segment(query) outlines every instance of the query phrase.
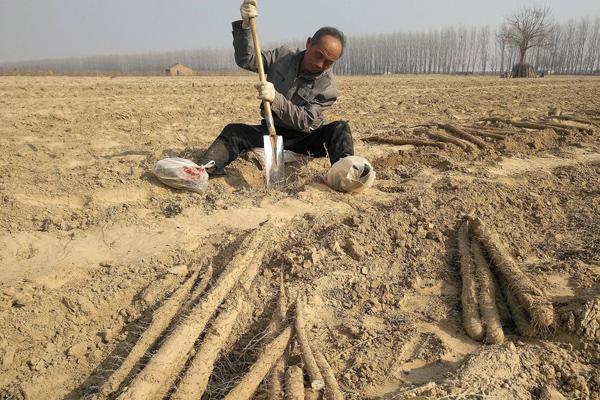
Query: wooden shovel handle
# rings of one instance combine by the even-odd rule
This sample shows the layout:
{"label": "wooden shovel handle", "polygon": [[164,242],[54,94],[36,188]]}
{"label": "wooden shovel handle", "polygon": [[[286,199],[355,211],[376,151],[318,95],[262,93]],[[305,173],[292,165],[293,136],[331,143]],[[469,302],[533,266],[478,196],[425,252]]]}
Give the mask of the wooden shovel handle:
{"label": "wooden shovel handle", "polygon": [[[250,18],[249,23],[254,45],[258,70],[259,78],[261,82],[266,82],[266,77],[264,71],[263,61],[259,38],[257,33],[256,22],[255,18]],[[263,100],[263,105],[265,114],[265,118],[269,134],[273,140],[276,135],[276,133],[273,120],[270,102]]]}

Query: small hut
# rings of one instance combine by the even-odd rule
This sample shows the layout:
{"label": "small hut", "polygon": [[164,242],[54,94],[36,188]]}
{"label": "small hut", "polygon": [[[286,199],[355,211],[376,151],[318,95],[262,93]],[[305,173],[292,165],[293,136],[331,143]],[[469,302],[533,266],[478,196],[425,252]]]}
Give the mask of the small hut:
{"label": "small hut", "polygon": [[194,71],[190,68],[179,63],[177,63],[165,70],[167,76],[190,76],[194,74]]}

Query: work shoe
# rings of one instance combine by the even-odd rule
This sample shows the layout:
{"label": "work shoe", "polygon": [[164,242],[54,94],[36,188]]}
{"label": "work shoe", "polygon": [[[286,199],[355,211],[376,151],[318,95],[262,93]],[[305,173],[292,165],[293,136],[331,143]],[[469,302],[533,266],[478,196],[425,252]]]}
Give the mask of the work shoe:
{"label": "work shoe", "polygon": [[212,167],[206,169],[206,172],[209,174],[209,178],[221,176],[226,176],[227,174],[226,170],[222,167],[216,165]]}
{"label": "work shoe", "polygon": [[200,165],[205,165],[210,162],[214,160],[214,165],[205,169],[211,177],[221,176],[228,175],[224,168],[224,165],[228,164],[230,160],[230,156],[226,146],[221,140],[217,139],[211,145],[200,158],[199,161]]}

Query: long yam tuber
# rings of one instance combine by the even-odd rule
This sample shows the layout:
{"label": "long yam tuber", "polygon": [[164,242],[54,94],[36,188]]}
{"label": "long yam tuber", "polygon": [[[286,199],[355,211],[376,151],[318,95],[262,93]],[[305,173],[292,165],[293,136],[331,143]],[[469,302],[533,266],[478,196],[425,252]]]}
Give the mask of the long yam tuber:
{"label": "long yam tuber", "polygon": [[460,271],[462,282],[462,289],[461,296],[463,323],[466,332],[468,336],[475,340],[482,341],[484,334],[480,314],[477,293],[476,279],[474,278],[475,268],[470,250],[469,241],[469,222],[465,220],[461,225],[458,232],[458,246]]}

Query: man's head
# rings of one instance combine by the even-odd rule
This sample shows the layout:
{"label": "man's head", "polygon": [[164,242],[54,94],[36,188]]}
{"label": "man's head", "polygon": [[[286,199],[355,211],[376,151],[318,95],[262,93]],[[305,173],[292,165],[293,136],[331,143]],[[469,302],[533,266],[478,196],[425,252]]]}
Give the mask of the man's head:
{"label": "man's head", "polygon": [[314,36],[307,38],[306,49],[302,63],[302,69],[313,74],[318,74],[329,68],[342,56],[345,44],[345,37],[343,33],[337,29],[332,27],[324,27],[315,32]]}

